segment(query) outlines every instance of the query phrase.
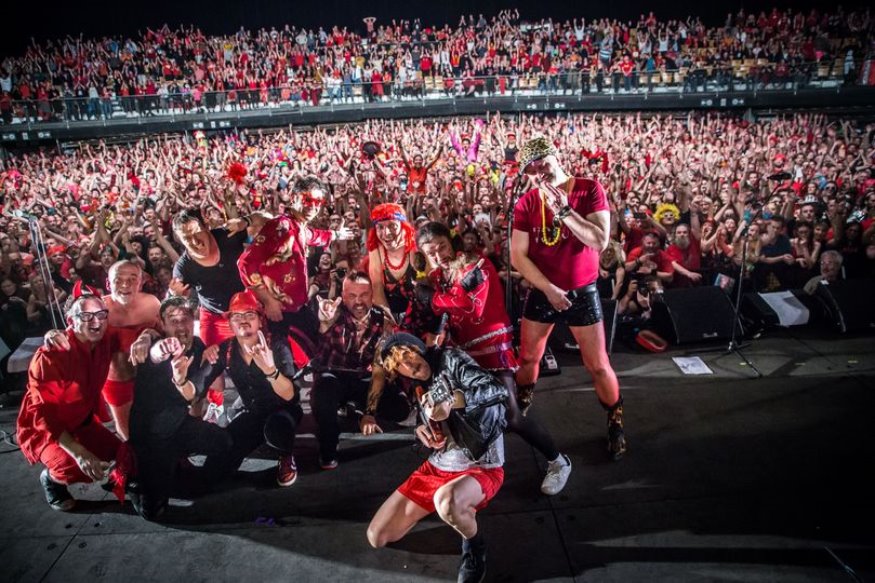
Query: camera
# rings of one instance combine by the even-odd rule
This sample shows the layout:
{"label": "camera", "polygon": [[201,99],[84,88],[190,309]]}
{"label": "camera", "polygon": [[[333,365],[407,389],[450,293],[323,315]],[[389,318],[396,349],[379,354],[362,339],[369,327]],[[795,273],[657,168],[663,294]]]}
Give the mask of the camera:
{"label": "camera", "polygon": [[342,280],[346,277],[347,273],[347,268],[337,268],[335,272],[338,280]]}

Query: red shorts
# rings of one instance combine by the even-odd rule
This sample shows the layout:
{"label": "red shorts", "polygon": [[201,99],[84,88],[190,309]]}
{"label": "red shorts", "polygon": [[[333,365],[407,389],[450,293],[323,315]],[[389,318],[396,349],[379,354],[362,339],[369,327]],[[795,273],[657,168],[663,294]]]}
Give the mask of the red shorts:
{"label": "red shorts", "polygon": [[102,395],[106,403],[112,406],[122,406],[130,403],[133,401],[135,380],[123,381],[107,379],[104,384],[102,391]]}
{"label": "red shorts", "polygon": [[484,499],[474,508],[479,511],[486,507],[488,503],[498,492],[504,480],[504,472],[502,467],[485,469],[477,467],[458,472],[443,471],[432,465],[429,461],[425,461],[418,469],[414,471],[402,485],[398,487],[397,491],[418,505],[430,512],[435,512],[434,496],[437,490],[451,481],[462,476],[469,475],[477,480],[484,494]]}
{"label": "red shorts", "polygon": [[222,314],[216,314],[200,308],[199,313],[199,324],[200,328],[199,333],[201,339],[206,347],[219,344],[225,340],[234,337],[227,318]]}

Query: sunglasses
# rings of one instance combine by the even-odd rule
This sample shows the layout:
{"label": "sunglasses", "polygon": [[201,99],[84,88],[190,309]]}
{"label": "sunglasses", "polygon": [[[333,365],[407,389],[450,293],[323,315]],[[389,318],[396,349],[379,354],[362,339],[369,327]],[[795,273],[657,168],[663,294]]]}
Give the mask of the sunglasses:
{"label": "sunglasses", "polygon": [[324,205],[326,201],[322,198],[314,197],[308,192],[304,192],[302,195],[302,202],[304,206],[309,206],[320,207]]}

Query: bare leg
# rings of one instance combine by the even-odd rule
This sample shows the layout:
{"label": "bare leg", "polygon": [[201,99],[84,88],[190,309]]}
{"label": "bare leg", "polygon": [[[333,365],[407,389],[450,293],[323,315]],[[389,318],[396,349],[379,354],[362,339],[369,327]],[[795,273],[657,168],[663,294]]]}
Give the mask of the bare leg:
{"label": "bare leg", "polygon": [[108,402],[107,405],[113,418],[116,432],[122,441],[128,441],[129,437],[129,431],[130,413],[132,406],[132,401],[121,405],[110,405]]}
{"label": "bare leg", "polygon": [[538,377],[540,360],[544,353],[549,336],[553,328],[554,324],[541,323],[523,318],[521,326],[520,353],[520,367],[516,374],[517,385],[526,385],[535,383]]}
{"label": "bare leg", "polygon": [[620,395],[618,382],[606,351],[604,328],[601,322],[588,326],[574,326],[568,327],[579,346],[583,362],[593,379],[596,393],[602,404],[609,407],[617,402]]}
{"label": "bare leg", "polygon": [[374,516],[367,530],[367,537],[370,544],[375,548],[381,548],[392,542],[399,540],[408,533],[411,528],[430,513],[430,512],[395,490],[383,504]]}
{"label": "bare leg", "polygon": [[464,475],[444,485],[435,492],[434,499],[437,512],[443,521],[453,528],[466,539],[470,539],[476,536],[478,527],[476,519],[476,507],[485,497],[479,482],[474,478],[468,475]]}

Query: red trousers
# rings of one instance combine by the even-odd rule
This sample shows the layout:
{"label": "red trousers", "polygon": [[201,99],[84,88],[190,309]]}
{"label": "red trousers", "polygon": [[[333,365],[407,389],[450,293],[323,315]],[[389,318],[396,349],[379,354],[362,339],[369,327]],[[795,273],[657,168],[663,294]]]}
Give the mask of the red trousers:
{"label": "red trousers", "polygon": [[[116,459],[116,454],[121,442],[117,437],[94,418],[88,424],[70,432],[77,441],[103,461],[112,461]],[[50,476],[54,481],[65,484],[84,482],[90,482],[94,481],[84,474],[76,462],[60,445],[53,443],[43,449],[40,456],[40,460],[49,470]]]}

